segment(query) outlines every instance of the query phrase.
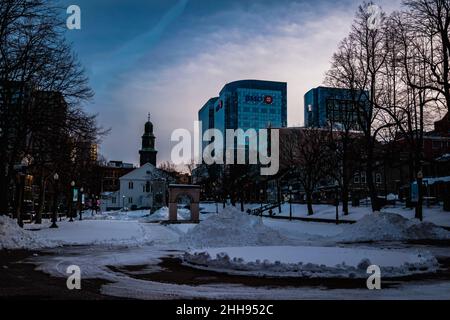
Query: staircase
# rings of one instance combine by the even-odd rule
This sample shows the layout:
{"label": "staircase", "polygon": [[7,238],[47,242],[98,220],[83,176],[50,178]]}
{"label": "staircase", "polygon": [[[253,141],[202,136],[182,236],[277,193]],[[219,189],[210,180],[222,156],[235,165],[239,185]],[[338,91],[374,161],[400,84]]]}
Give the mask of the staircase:
{"label": "staircase", "polygon": [[283,202],[279,203],[273,203],[264,205],[264,206],[253,209],[249,209],[248,211],[249,215],[261,216],[264,212],[278,208],[281,204],[282,206]]}

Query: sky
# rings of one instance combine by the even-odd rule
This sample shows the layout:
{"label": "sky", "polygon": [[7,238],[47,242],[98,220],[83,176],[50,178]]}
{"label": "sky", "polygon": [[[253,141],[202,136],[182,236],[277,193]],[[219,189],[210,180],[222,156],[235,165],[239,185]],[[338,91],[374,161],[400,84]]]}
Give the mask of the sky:
{"label": "sky", "polygon": [[[158,163],[170,160],[171,149],[176,143],[170,140],[173,129],[184,128],[193,132],[194,121],[198,119],[198,111],[210,97],[216,97],[226,83],[244,79],[256,79],[288,82],[288,126],[303,126],[303,95],[309,90],[322,84],[332,56],[339,43],[349,32],[356,10],[363,1],[351,0],[296,0],[60,0],[63,8],[76,3],[81,9],[81,30],[67,30],[67,36],[86,71],[95,94],[94,98],[86,104],[87,112],[98,114],[98,122],[102,127],[111,129],[109,135],[104,137],[100,145],[100,153],[108,160],[119,160],[138,164],[141,139],[148,112],[154,125],[158,152]],[[374,1],[388,13],[400,7],[400,0]]]}

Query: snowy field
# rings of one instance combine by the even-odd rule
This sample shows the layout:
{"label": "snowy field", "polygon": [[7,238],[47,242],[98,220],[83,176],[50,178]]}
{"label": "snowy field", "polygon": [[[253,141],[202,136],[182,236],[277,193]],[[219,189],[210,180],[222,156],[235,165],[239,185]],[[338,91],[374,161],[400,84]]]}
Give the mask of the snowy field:
{"label": "snowy field", "polygon": [[[328,205],[313,205],[314,212],[314,216],[307,216],[307,206],[302,204],[292,204],[292,216],[302,218],[314,218],[325,219],[335,221],[336,217],[336,207]],[[450,227],[450,212],[443,211],[442,206],[436,206],[428,208],[429,207],[424,206],[423,211],[424,220],[441,226]],[[367,215],[372,213],[371,208],[367,206],[353,207],[349,205],[349,215],[344,216],[342,212],[342,205],[339,208],[339,218],[350,221],[357,221]],[[394,207],[392,206],[382,209],[382,212],[395,213],[400,215],[408,219],[413,219],[415,215],[414,209],[404,208],[399,204]],[[273,209],[273,213],[278,216],[278,215],[288,217],[290,209],[288,203],[282,204],[282,212],[278,214],[278,208]],[[252,207],[257,208],[257,204]]]}
{"label": "snowy field", "polygon": [[[220,205],[216,214],[216,204],[201,204],[201,224],[188,223],[168,225],[157,223],[168,219],[168,211],[165,207],[151,215],[146,211],[122,212],[118,211],[103,213],[95,216],[85,213],[82,221],[69,222],[65,220],[58,222],[59,229],[49,229],[50,222],[46,221],[41,225],[28,224],[21,230],[14,220],[0,216],[0,249],[20,249],[43,250],[52,254],[32,258],[29,262],[37,264],[39,269],[53,276],[65,277],[65,267],[72,264],[80,265],[84,277],[109,280],[113,283],[102,286],[102,293],[123,297],[156,298],[221,298],[254,298],[259,296],[263,299],[272,298],[271,292],[277,292],[281,298],[309,297],[334,298],[329,293],[322,295],[313,288],[305,289],[279,289],[210,285],[192,286],[156,283],[111,272],[108,266],[135,266],[146,265],[145,272],[162,272],[159,264],[164,257],[177,257],[185,264],[196,269],[257,277],[261,276],[319,278],[340,278],[344,279],[363,278],[367,276],[365,268],[371,264],[379,264],[385,276],[398,277],[421,273],[434,274],[439,268],[435,255],[438,249],[450,256],[448,248],[411,247],[405,240],[450,240],[450,232],[429,223],[406,219],[401,215],[389,213],[362,215],[357,223],[349,225],[299,221],[280,220],[250,216],[233,207],[224,208]],[[429,298],[433,296],[431,288],[421,291],[416,288],[407,297]],[[391,290],[379,298],[404,297],[400,291],[397,296]],[[189,210],[179,210],[179,219],[189,219]],[[450,283],[440,284],[436,293],[450,287]],[[361,298],[354,290],[354,298]]]}
{"label": "snowy field", "polygon": [[[157,243],[166,244],[180,242],[180,246],[196,247],[258,246],[303,245],[307,243],[351,243],[375,241],[440,240],[448,240],[450,233],[428,222],[421,223],[413,219],[407,219],[398,214],[382,213],[361,216],[358,223],[350,225],[338,225],[326,223],[280,220],[250,216],[230,206],[224,209],[220,206],[219,214],[208,212],[208,206],[215,210],[215,204],[202,204],[202,222],[198,225],[188,223],[171,225],[162,225],[156,222],[168,220],[168,208],[163,208],[151,215],[146,211],[120,212],[108,212],[93,216],[84,213],[84,220],[71,222],[65,220],[58,222],[59,229],[49,229],[50,221],[44,221],[43,225],[26,224],[24,230],[19,228],[13,220],[0,216],[0,244],[2,248],[17,249],[33,249],[73,245],[138,246]],[[187,219],[190,211],[183,209],[178,212],[180,220]]]}

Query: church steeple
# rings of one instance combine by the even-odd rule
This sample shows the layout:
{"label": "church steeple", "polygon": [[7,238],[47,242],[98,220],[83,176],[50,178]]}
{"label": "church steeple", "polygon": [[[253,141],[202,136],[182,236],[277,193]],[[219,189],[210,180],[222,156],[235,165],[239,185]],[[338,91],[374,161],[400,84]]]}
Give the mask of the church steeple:
{"label": "church steeple", "polygon": [[139,152],[140,156],[140,165],[142,166],[147,163],[151,163],[152,165],[156,166],[156,159],[157,151],[155,148],[155,137],[153,131],[153,125],[151,121],[150,112],[148,115],[148,120],[145,124],[145,128],[144,133],[142,137],[142,147]]}

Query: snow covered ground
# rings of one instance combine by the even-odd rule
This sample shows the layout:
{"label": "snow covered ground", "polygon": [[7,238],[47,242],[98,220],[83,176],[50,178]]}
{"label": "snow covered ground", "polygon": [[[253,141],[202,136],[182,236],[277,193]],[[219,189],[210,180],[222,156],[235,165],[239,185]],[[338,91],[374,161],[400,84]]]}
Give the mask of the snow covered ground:
{"label": "snow covered ground", "polygon": [[158,221],[168,215],[164,208],[150,219],[148,211],[122,212],[111,212],[93,216],[84,213],[83,221],[76,220],[72,222],[65,220],[57,222],[58,229],[50,229],[51,222],[45,219],[42,224],[25,224],[24,229],[19,228],[16,221],[4,216],[0,216],[0,249],[24,249],[35,250],[65,246],[83,245],[122,246],[134,246],[149,245],[157,243],[170,243],[177,242],[181,234],[184,234],[183,230],[146,222]]}
{"label": "snow covered ground", "polygon": [[140,223],[136,221],[118,220],[85,220],[70,222],[66,221],[58,222],[59,229],[49,229],[50,222],[44,222],[42,226],[34,225],[26,225],[25,229],[44,238],[54,246],[69,245],[97,245],[120,246],[136,246],[148,244],[152,244],[156,242],[172,242],[177,240],[178,236],[175,231],[157,224],[152,224]]}
{"label": "snow covered ground", "polygon": [[[307,206],[302,204],[293,204],[292,207],[293,217],[297,217],[306,218],[310,217],[315,218],[326,219],[334,221],[336,216],[336,207],[329,205],[313,205],[314,212],[314,216],[307,216]],[[450,212],[443,211],[442,206],[436,206],[428,208],[429,207],[424,206],[423,211],[424,221],[433,223],[441,226],[450,227]],[[343,219],[351,221],[355,221],[359,220],[365,216],[372,213],[371,208],[367,206],[353,207],[349,205],[349,215],[344,216],[342,212],[342,205],[339,208],[339,213],[340,219]],[[415,211],[411,209],[405,208],[400,204],[394,207],[393,206],[382,209],[382,212],[395,213],[400,215],[408,219],[413,219],[415,215]],[[280,215],[277,208],[273,210],[274,214],[289,217],[289,203],[282,204],[282,211]]]}
{"label": "snow covered ground", "polygon": [[[309,222],[276,221],[247,215],[232,207],[228,207],[218,215],[212,216],[188,231],[180,240],[193,248],[203,248],[199,250],[192,250],[184,256],[185,261],[197,268],[206,268],[210,270],[257,275],[316,277],[366,277],[366,269],[372,262],[384,268],[383,273],[390,276],[397,276],[413,274],[419,272],[435,272],[438,262],[427,252],[410,252],[379,250],[343,249],[335,246],[340,242],[427,240],[450,240],[450,232],[431,224],[408,220],[397,214],[383,213],[367,215],[355,224],[338,227],[333,225],[316,224],[308,231]],[[333,247],[317,247],[318,242]],[[308,241],[310,242],[308,248],[300,244]],[[294,225],[300,228],[296,230],[292,229]]]}
{"label": "snow covered ground", "polygon": [[[162,225],[154,222],[167,219],[167,207],[150,216],[148,211],[124,212],[111,212],[92,217],[87,213],[82,221],[70,222],[66,221],[58,222],[59,229],[49,229],[49,220],[40,225],[26,225],[25,230],[18,228],[15,221],[0,216],[0,248],[27,248],[37,250],[47,247],[49,252],[55,254],[33,257],[30,261],[39,265],[39,269],[54,276],[66,277],[65,267],[74,264],[81,266],[84,278],[99,278],[113,282],[102,287],[102,293],[123,297],[150,298],[253,298],[270,299],[275,295],[279,298],[341,298],[339,294],[313,288],[261,288],[221,284],[194,286],[147,281],[111,271],[110,266],[134,266],[145,265],[145,272],[159,272],[161,259],[170,256],[182,258],[187,251],[191,257],[190,263],[194,266],[195,259],[204,259],[203,263],[196,262],[196,268],[217,269],[228,273],[243,272],[255,276],[262,275],[320,277],[356,278],[367,276],[363,267],[371,263],[381,265],[384,274],[394,276],[425,272],[434,272],[437,266],[433,255],[419,246],[413,249],[407,244],[403,244],[401,250],[392,250],[399,244],[360,244],[359,241],[388,239],[394,241],[422,238],[447,239],[448,233],[431,225],[408,221],[396,215],[368,215],[355,225],[338,225],[326,223],[280,220],[250,216],[234,208],[219,208],[220,215],[215,214],[216,204],[203,205],[200,225],[190,224]],[[409,298],[425,298],[436,297],[431,286],[425,286],[422,292],[417,285],[405,296]],[[391,290],[383,295],[376,293],[369,297],[390,298],[403,297],[404,292]],[[356,290],[351,293],[353,298],[368,297],[367,290]],[[435,292],[442,294],[450,285],[440,283]],[[187,217],[189,212],[180,210],[180,217]]]}
{"label": "snow covered ground", "polygon": [[[382,290],[367,290],[363,281],[360,288],[327,288],[322,285],[316,286],[311,285],[289,286],[250,286],[224,282],[219,278],[211,284],[200,284],[192,285],[146,280],[138,277],[138,273],[131,277],[117,271],[113,271],[107,266],[146,266],[141,272],[147,273],[164,271],[160,265],[161,257],[176,256],[183,252],[175,252],[170,247],[152,246],[136,247],[114,250],[113,255],[110,248],[98,246],[90,249],[75,247],[67,247],[58,251],[56,255],[38,255],[28,261],[36,264],[38,269],[52,276],[66,278],[67,276],[66,270],[68,266],[76,264],[81,268],[83,279],[104,279],[111,282],[102,286],[101,292],[106,295],[139,299],[249,299],[256,300],[293,299],[355,299],[359,300],[370,299],[396,299],[421,300],[426,299],[435,300],[450,299],[450,281],[420,281],[399,283],[393,287],[385,288],[386,284],[382,279]],[[175,271],[170,270],[171,274],[175,277]],[[450,256],[447,250],[445,255]]]}
{"label": "snow covered ground", "polygon": [[[25,230],[18,228],[15,221],[5,217],[0,217],[0,248],[15,249],[35,249],[68,245],[89,245],[136,246],[157,243],[177,243],[193,247],[218,247],[237,246],[298,245],[343,242],[386,241],[398,241],[424,239],[450,239],[449,232],[436,227],[429,223],[422,223],[405,219],[395,214],[372,214],[364,216],[359,222],[353,225],[340,225],[312,222],[279,220],[249,216],[232,207],[220,208],[220,213],[203,213],[201,225],[188,224],[170,225],[166,226],[150,222],[165,221],[168,217],[168,211],[165,207],[151,215],[146,211],[124,212],[110,212],[94,216],[84,214],[84,220],[71,222],[66,221],[58,222],[59,229],[49,229],[50,221],[44,221],[43,225],[25,224]],[[189,217],[189,210],[179,210],[180,219]]]}

